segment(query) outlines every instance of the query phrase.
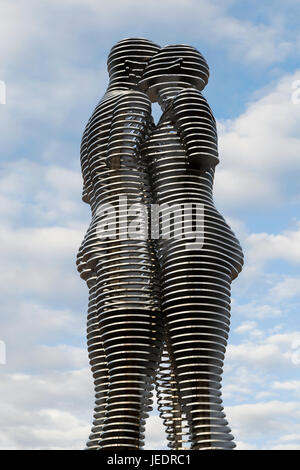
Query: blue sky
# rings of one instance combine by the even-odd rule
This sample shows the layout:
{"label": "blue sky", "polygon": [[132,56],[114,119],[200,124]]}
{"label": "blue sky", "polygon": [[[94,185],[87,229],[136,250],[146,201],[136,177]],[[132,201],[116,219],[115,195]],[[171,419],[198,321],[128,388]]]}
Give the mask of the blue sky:
{"label": "blue sky", "polygon": [[[7,85],[7,104],[0,105],[1,141],[1,172],[0,197],[1,303],[0,339],[7,344],[7,364],[0,366],[0,412],[1,418],[0,449],[82,449],[89,432],[93,403],[92,381],[88,366],[85,339],[87,288],[76,273],[75,255],[89,222],[89,208],[81,202],[81,179],[79,163],[79,147],[83,128],[93,108],[104,92],[107,84],[106,57],[112,44],[125,37],[144,36],[161,44],[187,43],[197,47],[206,57],[211,69],[210,81],[204,92],[218,120],[220,163],[217,169],[215,185],[215,204],[233,227],[242,243],[246,258],[244,271],[233,285],[232,324],[224,375],[224,401],[228,417],[240,449],[300,449],[300,328],[298,319],[300,294],[300,192],[298,183],[300,166],[300,105],[292,101],[293,83],[300,78],[300,0],[276,0],[261,2],[254,0],[150,0],[143,2],[136,0],[63,0],[0,0],[0,77]],[[147,425],[148,448],[163,448],[165,444],[161,423],[154,412]]]}

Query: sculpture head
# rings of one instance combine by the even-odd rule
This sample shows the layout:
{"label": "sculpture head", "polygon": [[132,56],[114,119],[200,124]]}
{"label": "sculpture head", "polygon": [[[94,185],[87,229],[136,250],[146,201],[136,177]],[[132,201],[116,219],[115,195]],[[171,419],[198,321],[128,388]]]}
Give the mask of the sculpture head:
{"label": "sculpture head", "polygon": [[167,87],[177,87],[188,88],[193,87],[201,91],[207,85],[209,74],[209,68],[206,61],[199,51],[192,46],[184,45],[170,45],[160,49],[155,55],[151,57],[144,71],[142,78],[139,83],[140,88],[148,94],[152,102],[158,101],[158,93],[160,89]]}
{"label": "sculpture head", "polygon": [[142,74],[149,59],[160,50],[160,46],[144,38],[127,38],[118,42],[111,50],[108,57],[107,64],[110,79],[109,88],[115,88],[136,86]]}

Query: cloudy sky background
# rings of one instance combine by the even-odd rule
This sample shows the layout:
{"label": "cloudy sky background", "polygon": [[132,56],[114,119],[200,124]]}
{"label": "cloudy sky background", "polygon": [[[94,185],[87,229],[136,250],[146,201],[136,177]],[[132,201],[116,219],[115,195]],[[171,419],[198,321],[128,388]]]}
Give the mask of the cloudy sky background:
{"label": "cloudy sky background", "polygon": [[[109,0],[0,0],[0,77],[7,85],[7,104],[0,105],[1,173],[0,195],[1,305],[0,339],[6,344],[8,363],[0,365],[0,449],[82,449],[89,433],[93,403],[92,380],[88,365],[85,340],[87,289],[75,270],[75,255],[89,222],[89,207],[81,202],[81,179],[79,161],[79,147],[83,128],[95,105],[104,92],[107,84],[106,57],[111,46],[123,37],[140,36],[149,38],[161,44],[187,43],[196,47],[204,54],[211,68],[210,82],[204,92],[218,121],[221,162],[217,169],[215,188],[215,204],[231,224],[241,241],[246,258],[245,269],[233,286],[232,326],[224,376],[224,400],[228,417],[240,449],[300,449],[300,330],[299,319],[300,283],[300,191],[298,182],[300,166],[300,94],[292,86],[300,77],[300,0],[276,0],[261,2],[257,0]],[[148,448],[163,448],[165,444],[160,420],[154,413],[147,425]]]}

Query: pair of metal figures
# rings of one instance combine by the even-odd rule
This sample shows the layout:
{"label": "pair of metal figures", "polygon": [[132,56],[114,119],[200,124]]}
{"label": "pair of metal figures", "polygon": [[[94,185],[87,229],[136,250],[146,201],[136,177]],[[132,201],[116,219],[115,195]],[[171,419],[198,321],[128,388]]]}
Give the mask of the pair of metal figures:
{"label": "pair of metal figures", "polygon": [[[152,408],[152,391],[155,383],[158,397],[158,408],[166,429],[170,449],[233,449],[235,445],[223,410],[221,394],[221,376],[230,323],[230,285],[242,269],[243,257],[240,245],[233,232],[214,206],[212,193],[215,166],[219,162],[215,119],[201,91],[208,82],[209,70],[205,59],[195,48],[185,45],[160,47],[147,39],[123,39],[113,47],[108,58],[109,85],[105,94],[96,107],[84,131],[81,149],[81,161],[84,184],[83,200],[91,206],[92,220],[78,253],[77,264],[81,276],[87,283],[90,292],[87,325],[88,354],[95,384],[95,405],[93,426],[87,445],[88,449],[132,450],[142,448],[144,443],[145,420]],[[111,236],[109,231],[103,236],[104,224],[116,228],[130,225],[135,219],[127,207],[150,207],[153,203],[160,206],[193,204],[202,207],[204,240],[199,250],[182,237],[170,236],[153,241],[150,237]],[[158,126],[154,125],[151,115],[151,102],[158,102],[163,110]],[[190,229],[196,216],[192,210],[189,217]],[[171,218],[171,234],[176,232],[175,221]]]}

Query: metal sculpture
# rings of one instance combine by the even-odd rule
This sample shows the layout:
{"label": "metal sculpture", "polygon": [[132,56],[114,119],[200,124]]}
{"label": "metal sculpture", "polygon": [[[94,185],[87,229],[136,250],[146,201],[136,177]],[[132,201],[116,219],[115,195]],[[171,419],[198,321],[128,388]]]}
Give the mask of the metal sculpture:
{"label": "metal sculpture", "polygon": [[[231,449],[235,446],[223,409],[221,394],[221,376],[230,323],[230,284],[242,269],[243,255],[239,242],[214,205],[212,192],[215,165],[219,162],[215,119],[207,102],[201,93],[208,81],[209,71],[206,61],[196,49],[183,45],[160,47],[145,39],[125,39],[114,46],[108,58],[109,86],[86,126],[81,147],[81,160],[84,183],[83,200],[91,205],[92,221],[78,253],[78,269],[90,288],[87,332],[89,357],[95,385],[95,408],[92,432],[87,445],[88,449],[137,449],[143,447],[144,422],[151,407],[151,392],[156,373],[158,408],[166,428],[171,449]],[[186,218],[188,228],[184,238],[176,236],[177,226],[173,217],[170,224],[171,236],[154,242],[146,236],[123,237],[121,232],[111,234],[111,229],[127,226],[137,217],[128,213],[128,207],[146,206],[147,215],[138,217],[139,225],[147,228],[151,202],[162,208],[175,204],[184,210],[186,204],[201,207],[202,221],[201,245],[192,243],[197,213],[191,211]],[[156,128],[151,118],[151,101],[161,104],[163,113]],[[164,216],[164,208],[160,213],[161,223]],[[103,226],[110,227],[103,235]]]}
{"label": "metal sculpture", "polygon": [[[137,90],[137,82],[149,58],[160,49],[157,45],[147,40],[139,39],[127,39],[115,44],[108,57],[108,68],[110,80],[106,93],[95,109],[84,131],[81,149],[81,162],[84,181],[83,200],[91,205],[92,221],[78,253],[78,268],[82,278],[86,280],[90,290],[90,299],[87,328],[89,357],[95,384],[95,402],[94,425],[86,448],[101,449],[117,448],[130,449],[140,448],[143,444],[144,425],[147,413],[151,408],[151,389],[160,354],[162,331],[160,322],[159,291],[156,274],[155,257],[151,241],[137,237],[128,238],[121,230],[128,215],[128,224],[136,217],[126,214],[126,208],[139,204],[148,206],[150,202],[150,189],[145,164],[139,152],[140,145],[151,126],[151,104],[146,95]],[[115,226],[116,233],[103,232],[103,224],[112,214],[116,218],[110,222]]]}

